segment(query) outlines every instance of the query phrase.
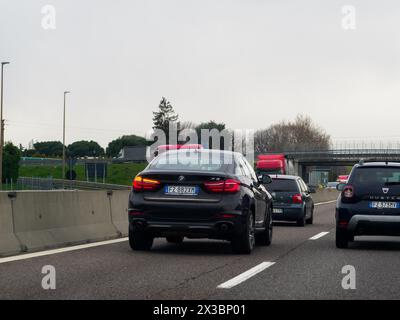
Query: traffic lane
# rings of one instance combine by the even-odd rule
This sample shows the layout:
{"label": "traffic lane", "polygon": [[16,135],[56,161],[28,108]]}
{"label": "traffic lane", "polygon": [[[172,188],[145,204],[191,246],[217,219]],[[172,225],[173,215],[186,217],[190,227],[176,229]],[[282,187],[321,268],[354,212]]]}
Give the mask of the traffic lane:
{"label": "traffic lane", "polygon": [[[332,224],[333,205],[316,206],[315,225],[302,228],[294,225],[286,225],[282,227],[275,227],[273,243],[270,247],[256,247],[252,255],[236,255],[232,253],[229,242],[204,240],[187,240],[181,245],[168,244],[164,239],[157,239],[151,252],[133,252],[125,242],[24,260],[0,264],[0,299],[112,299],[203,299],[212,294],[219,283],[263,261],[276,259],[288,253],[309,237]],[[44,276],[41,272],[44,265],[52,265],[56,268],[57,290],[42,290],[41,281]]]}
{"label": "traffic lane", "polygon": [[[399,238],[379,237],[356,237],[356,242],[352,243],[347,250],[336,248],[334,230],[329,234],[315,241],[309,241],[300,246],[290,254],[277,261],[274,265],[245,282],[231,289],[221,289],[209,299],[400,299],[400,271],[398,267],[400,263],[400,242]],[[342,286],[342,282],[348,271],[342,274],[342,268],[349,265],[355,267],[355,290],[345,290]]]}
{"label": "traffic lane", "polygon": [[[308,241],[310,237],[333,228],[335,221],[334,217],[335,207],[335,203],[330,203],[315,207],[314,224],[303,227],[299,227],[294,223],[288,223],[280,222],[275,224],[272,244],[268,247],[256,246],[251,255],[238,256],[234,264],[230,262],[226,267],[207,273],[206,276],[195,277],[174,288],[160,292],[156,296],[152,296],[153,299],[208,299],[221,290],[216,288],[220,284],[235,277],[240,274],[264,262],[274,262],[289,254],[299,246]],[[193,250],[198,250],[202,247],[187,242],[182,245],[189,245],[186,249],[175,247],[176,248],[169,247],[169,250],[184,250],[189,252]],[[160,252],[166,250],[159,248]],[[251,296],[245,299],[252,299]],[[228,251],[230,251],[228,242]]]}

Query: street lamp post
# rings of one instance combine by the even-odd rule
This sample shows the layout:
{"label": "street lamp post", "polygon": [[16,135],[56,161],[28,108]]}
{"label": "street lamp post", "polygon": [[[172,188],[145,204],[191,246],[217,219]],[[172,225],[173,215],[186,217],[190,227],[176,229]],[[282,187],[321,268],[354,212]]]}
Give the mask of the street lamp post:
{"label": "street lamp post", "polygon": [[2,189],[3,173],[2,168],[3,160],[3,156],[4,136],[4,130],[3,109],[3,73],[4,65],[6,65],[10,63],[8,62],[1,62],[1,79],[0,108],[0,132],[1,136],[0,141],[0,190]]}
{"label": "street lamp post", "polygon": [[63,188],[64,190],[65,188],[65,164],[66,160],[65,139],[65,118],[66,100],[66,95],[71,92],[65,90],[64,95],[64,99],[63,118],[63,151],[62,170]]}

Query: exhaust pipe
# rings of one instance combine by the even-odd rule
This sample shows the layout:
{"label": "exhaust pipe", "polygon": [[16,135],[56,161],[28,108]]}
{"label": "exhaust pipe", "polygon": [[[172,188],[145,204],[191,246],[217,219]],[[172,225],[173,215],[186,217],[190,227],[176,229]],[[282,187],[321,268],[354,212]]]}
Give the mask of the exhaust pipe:
{"label": "exhaust pipe", "polygon": [[228,231],[229,227],[228,225],[224,223],[225,224],[221,224],[220,229],[223,233],[224,232]]}
{"label": "exhaust pipe", "polygon": [[142,230],[144,227],[144,226],[143,222],[139,221],[138,221],[134,223],[134,229],[138,231],[138,230]]}

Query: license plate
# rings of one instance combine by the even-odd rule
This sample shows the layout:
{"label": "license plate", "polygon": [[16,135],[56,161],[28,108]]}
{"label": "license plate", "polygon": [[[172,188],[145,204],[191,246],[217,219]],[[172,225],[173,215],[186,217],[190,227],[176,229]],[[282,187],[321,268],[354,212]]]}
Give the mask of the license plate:
{"label": "license plate", "polygon": [[164,193],[168,195],[189,195],[193,196],[198,195],[199,191],[199,187],[197,186],[172,186],[168,185],[164,187]]}
{"label": "license plate", "polygon": [[375,202],[370,202],[369,205],[370,208],[383,209],[395,209],[400,208],[400,203],[398,202],[388,202],[379,201]]}
{"label": "license plate", "polygon": [[283,213],[283,209],[277,208],[273,208],[273,213]]}

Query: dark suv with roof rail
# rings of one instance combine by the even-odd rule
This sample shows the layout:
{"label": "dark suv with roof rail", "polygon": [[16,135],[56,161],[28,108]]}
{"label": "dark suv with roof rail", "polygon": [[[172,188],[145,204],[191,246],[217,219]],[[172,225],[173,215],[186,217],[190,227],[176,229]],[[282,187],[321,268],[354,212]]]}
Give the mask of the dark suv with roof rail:
{"label": "dark suv with roof rail", "polygon": [[268,175],[257,177],[252,167],[243,155],[235,152],[203,149],[182,149],[164,152],[157,157],[140,173],[134,178],[132,191],[129,197],[129,242],[133,250],[151,250],[154,238],[163,237],[172,243],[181,243],[185,237],[190,238],[206,238],[227,240],[231,242],[233,251],[237,253],[251,253],[255,242],[268,246],[272,240],[272,197],[263,185],[270,183],[271,179]]}
{"label": "dark suv with roof rail", "polygon": [[377,235],[400,236],[400,163],[386,162],[373,162],[365,163],[361,162],[353,167],[348,182],[339,184],[337,188],[341,193],[338,199],[336,209],[336,246],[339,248],[346,248],[349,242],[354,241],[354,236],[367,235]]}

